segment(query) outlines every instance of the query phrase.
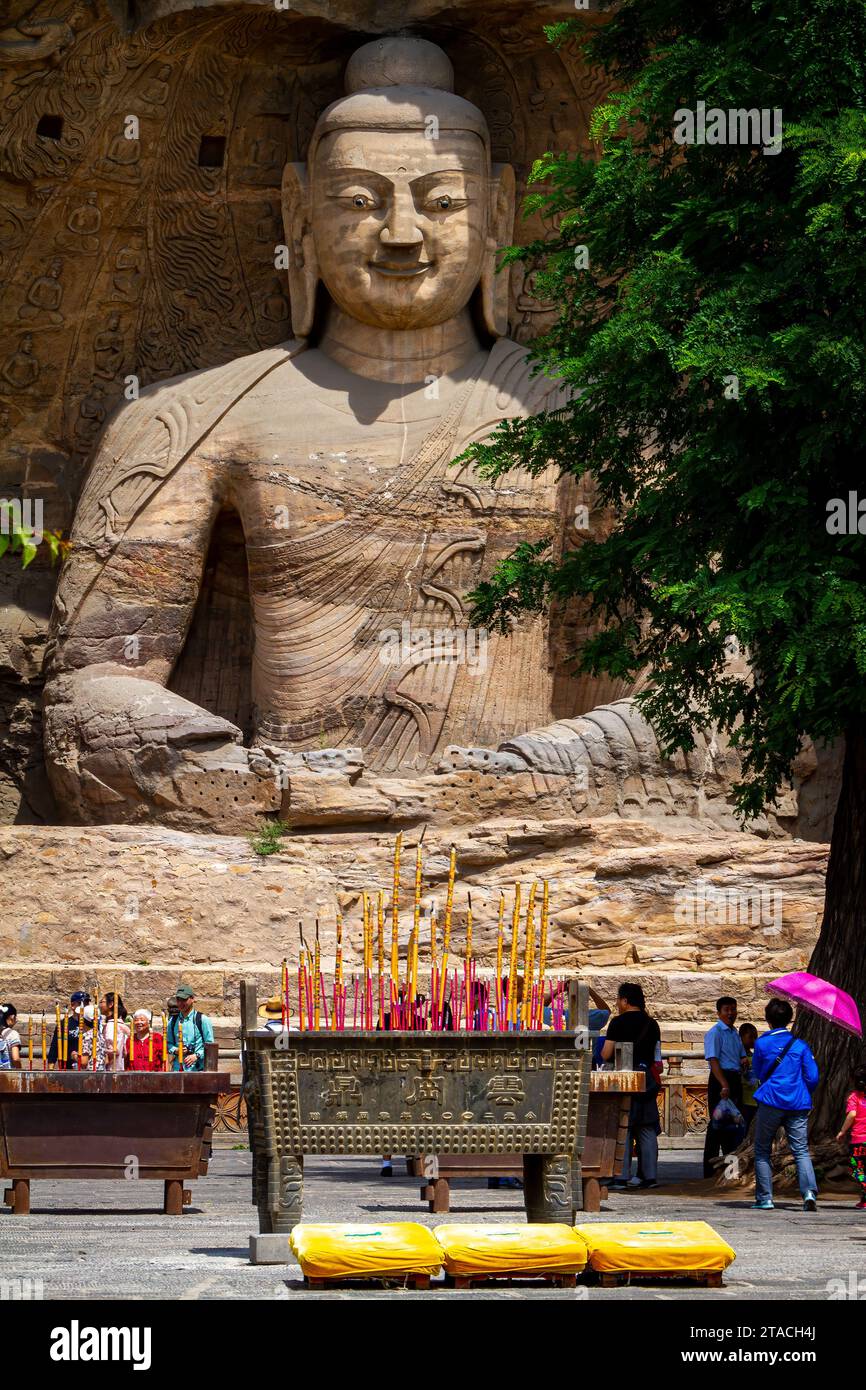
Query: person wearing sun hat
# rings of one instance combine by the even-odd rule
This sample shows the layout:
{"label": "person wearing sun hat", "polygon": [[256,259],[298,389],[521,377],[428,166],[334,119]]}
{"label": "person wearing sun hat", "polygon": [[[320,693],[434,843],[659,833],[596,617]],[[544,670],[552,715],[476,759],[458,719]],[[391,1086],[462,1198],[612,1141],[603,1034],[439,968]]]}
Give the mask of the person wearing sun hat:
{"label": "person wearing sun hat", "polygon": [[180,1070],[179,1043],[182,1037],[184,1055],[183,1070],[203,1070],[205,1065],[205,1046],[215,1040],[210,1019],[194,1008],[195,998],[194,991],[189,985],[179,984],[175,993],[178,1011],[168,1022],[167,1031],[168,1051],[172,1070]]}
{"label": "person wearing sun hat", "polygon": [[259,1006],[257,1011],[258,1015],[263,1021],[264,1027],[270,1031],[279,1033],[283,1031],[283,1002],[279,995],[274,995]]}

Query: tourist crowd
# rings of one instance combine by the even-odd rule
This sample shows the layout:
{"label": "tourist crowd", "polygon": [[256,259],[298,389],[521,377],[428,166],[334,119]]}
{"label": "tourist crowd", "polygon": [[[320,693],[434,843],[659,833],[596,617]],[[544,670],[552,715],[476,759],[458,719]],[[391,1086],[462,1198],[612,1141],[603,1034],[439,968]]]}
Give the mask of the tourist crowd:
{"label": "tourist crowd", "polygon": [[17,1026],[17,1009],[13,1003],[0,1003],[0,1070],[32,1065],[35,1051],[42,1066],[54,1070],[140,1071],[201,1070],[205,1067],[205,1047],[215,1040],[210,1019],[195,1009],[194,990],[182,983],[165,1009],[166,1025],[146,1007],[129,1013],[122,998],[109,990],[94,1004],[89,993],[82,988],[73,992],[59,1028],[56,1023],[43,1057],[41,1039],[47,1036],[41,1019],[37,1025],[35,1037],[32,1017],[25,1042]]}
{"label": "tourist crowd", "polygon": [[[821,1072],[808,1044],[789,1032],[794,1010],[786,1000],[771,998],[765,1008],[766,1033],[749,1023],[736,1027],[738,1004],[735,998],[723,995],[716,1003],[717,1020],[704,1037],[704,1055],[708,1065],[707,1129],[703,1157],[704,1177],[714,1176],[720,1158],[728,1159],[748,1135],[754,1144],[755,1208],[773,1210],[771,1149],[780,1129],[784,1132],[793,1160],[805,1211],[817,1210],[817,1183],[808,1143],[808,1120]],[[663,1068],[659,1025],[648,1013],[641,985],[626,982],[618,987],[615,1015],[593,990],[590,1031],[596,1038],[593,1055],[598,1066],[612,1063],[618,1043],[632,1043],[634,1068],[646,1072],[646,1089],[632,1099],[623,1169],[614,1186],[656,1187],[660,1118],[657,1101]],[[866,1209],[866,1067],[859,1067],[852,1076],[844,1120],[836,1137],[839,1144],[847,1141],[852,1175],[858,1187],[858,1209]],[[635,1153],[638,1173],[631,1176]]]}
{"label": "tourist crowd", "polygon": [[[817,1209],[817,1183],[808,1144],[808,1118],[821,1073],[809,1046],[789,1032],[794,1013],[788,1002],[772,997],[765,1008],[766,1033],[747,1022],[737,1027],[738,1000],[724,995],[716,1003],[717,1019],[704,1037],[704,1055],[708,1065],[707,1126],[703,1157],[704,1177],[713,1177],[720,1159],[727,1159],[749,1135],[754,1144],[755,1208],[773,1209],[771,1151],[778,1132],[783,1130],[793,1158],[805,1211]],[[41,1064],[51,1069],[159,1071],[205,1069],[205,1048],[215,1040],[210,1019],[195,1008],[194,990],[181,983],[166,1008],[164,1029],[148,1008],[128,1012],[121,997],[110,990],[94,1004],[86,989],[73,991],[61,1028],[55,1028]],[[641,985],[625,981],[618,987],[615,1011],[592,989],[589,1025],[595,1067],[613,1066],[618,1046],[631,1044],[633,1069],[645,1072],[645,1089],[632,1098],[622,1171],[612,1185],[647,1189],[658,1185],[659,1094],[663,1071],[660,1027],[648,1011]],[[855,1071],[837,1141],[847,1143],[852,1174],[858,1189],[858,1208],[866,1210],[866,1066]],[[25,1044],[17,1025],[17,1006],[0,1002],[0,1070],[33,1065],[34,1047],[32,1019]],[[280,1000],[276,997],[261,1008],[271,1027],[279,1027]],[[382,1173],[390,1173],[390,1156],[386,1156]]]}

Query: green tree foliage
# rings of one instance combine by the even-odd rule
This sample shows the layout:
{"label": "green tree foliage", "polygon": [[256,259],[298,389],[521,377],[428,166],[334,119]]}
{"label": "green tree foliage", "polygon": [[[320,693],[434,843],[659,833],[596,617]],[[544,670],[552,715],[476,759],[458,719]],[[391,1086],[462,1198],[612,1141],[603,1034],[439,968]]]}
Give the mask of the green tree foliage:
{"label": "green tree foliage", "polygon": [[[695,727],[715,723],[740,748],[743,771],[736,798],[745,819],[773,801],[807,735],[817,742],[844,735],[847,752],[829,859],[824,914],[810,969],[851,992],[866,1010],[866,536],[866,391],[866,3],[861,0],[624,0],[605,26],[591,31],[569,22],[548,31],[553,42],[580,45],[609,72],[611,92],[592,117],[598,159],[565,153],[539,160],[529,203],[557,226],[557,239],[508,254],[538,267],[538,296],[557,305],[557,321],[533,348],[538,367],[574,388],[570,405],[556,413],[506,423],[473,455],[488,477],[517,466],[590,476],[604,527],[564,554],[547,545],[522,544],[477,592],[475,620],[507,628],[519,613],[579,595],[590,604],[597,631],[575,657],[581,670],[651,678],[639,701],[666,751],[691,748]],[[811,1015],[800,1015],[797,1028],[814,1046],[824,1073],[812,1131],[830,1150],[861,1043]],[[781,151],[745,144],[676,142],[677,111],[708,109],[782,111]],[[749,656],[752,678],[737,675],[726,660],[732,637]],[[838,525],[854,492],[855,526]]]}
{"label": "green tree foliage", "polygon": [[[0,559],[7,553],[21,556],[21,568],[25,570],[37,554],[40,542],[35,531],[22,522],[14,504],[4,499],[0,504]],[[69,548],[69,542],[62,539],[62,533],[58,530],[45,532],[42,538],[47,548],[51,563],[55,564],[64,558]]]}
{"label": "green tree foliage", "polygon": [[[866,7],[863,0],[716,0],[627,0],[603,28],[590,32],[574,21],[548,31],[555,43],[581,44],[610,71],[612,92],[593,115],[600,158],[550,154],[536,164],[529,207],[557,220],[558,240],[507,253],[540,267],[538,295],[559,305],[557,321],[533,347],[538,366],[574,387],[574,401],[559,413],[503,424],[488,446],[472,450],[483,471],[494,477],[518,464],[538,472],[552,462],[567,474],[591,473],[599,504],[616,520],[611,533],[559,556],[550,547],[522,545],[477,594],[476,620],[507,626],[518,612],[577,594],[589,597],[601,630],[579,653],[582,669],[627,677],[648,668],[653,680],[641,703],[666,749],[691,747],[694,726],[711,722],[730,732],[745,761],[738,805],[749,816],[771,802],[806,734],[830,739],[866,715],[866,597],[863,536],[828,534],[828,502],[859,488],[866,499],[866,113]],[[745,144],[676,144],[676,111],[701,102],[708,108],[782,110],[783,136],[778,154]],[[734,636],[752,658],[753,682],[726,673],[726,640]]]}

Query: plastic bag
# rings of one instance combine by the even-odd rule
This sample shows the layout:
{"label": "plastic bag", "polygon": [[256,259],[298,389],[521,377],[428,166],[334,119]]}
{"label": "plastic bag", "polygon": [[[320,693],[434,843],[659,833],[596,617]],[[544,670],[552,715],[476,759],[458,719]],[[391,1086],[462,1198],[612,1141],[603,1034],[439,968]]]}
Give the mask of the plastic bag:
{"label": "plastic bag", "polygon": [[703,1271],[720,1272],[729,1266],[736,1257],[734,1250],[705,1222],[673,1222],[651,1223],[585,1223],[575,1228],[588,1245],[590,1266],[599,1272]]}
{"label": "plastic bag", "polygon": [[575,1230],[562,1224],[540,1223],[514,1226],[485,1224],[447,1224],[434,1228],[434,1234],[443,1252],[443,1262],[448,1273],[455,1275],[514,1272],[528,1273],[553,1271],[575,1273],[584,1270],[588,1253],[585,1241]]}
{"label": "plastic bag", "polygon": [[718,1128],[727,1128],[742,1127],[745,1131],[745,1121],[741,1113],[733,1102],[728,1097],[719,1101],[712,1113],[712,1124]]}
{"label": "plastic bag", "polygon": [[419,1223],[404,1222],[388,1224],[301,1223],[291,1232],[290,1243],[305,1276],[319,1278],[372,1277],[380,1275],[424,1274],[435,1275],[441,1271],[442,1251],[430,1231]]}

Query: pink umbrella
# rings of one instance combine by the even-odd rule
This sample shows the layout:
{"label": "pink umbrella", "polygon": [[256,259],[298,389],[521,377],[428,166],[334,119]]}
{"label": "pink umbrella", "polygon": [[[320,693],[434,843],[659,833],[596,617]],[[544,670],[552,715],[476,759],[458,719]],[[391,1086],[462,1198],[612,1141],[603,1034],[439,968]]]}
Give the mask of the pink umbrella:
{"label": "pink umbrella", "polygon": [[862,1027],[858,1008],[851,996],[832,984],[807,972],[799,971],[784,975],[765,985],[766,992],[786,998],[821,1016],[857,1036],[862,1038]]}

